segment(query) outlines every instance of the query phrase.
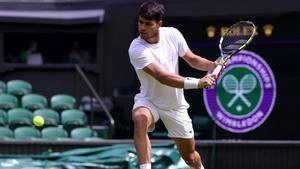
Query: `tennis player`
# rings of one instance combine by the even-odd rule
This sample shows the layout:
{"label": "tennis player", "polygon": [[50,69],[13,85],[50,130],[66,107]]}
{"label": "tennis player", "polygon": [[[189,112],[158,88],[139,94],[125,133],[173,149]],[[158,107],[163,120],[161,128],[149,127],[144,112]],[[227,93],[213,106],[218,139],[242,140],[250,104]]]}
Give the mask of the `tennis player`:
{"label": "tennis player", "polygon": [[176,28],[170,27],[162,27],[162,21],[164,13],[164,5],[154,1],[147,1],[142,4],[139,9],[138,28],[139,36],[133,40],[129,48],[130,61],[134,68],[141,84],[140,91],[135,97],[132,116],[134,124],[134,142],[138,157],[140,169],[151,169],[151,144],[147,133],[153,131],[156,122],[161,119],[165,126],[168,132],[168,136],[174,140],[182,157],[191,168],[200,169],[204,169],[199,153],[195,149],[195,144],[194,133],[191,119],[188,114],[189,105],[184,98],[183,89],[197,89],[205,87],[212,87],[215,83],[216,77],[212,75],[207,75],[201,78],[182,77],[178,73],[178,59],[182,58],[193,68],[204,71],[213,70],[218,64],[194,54],[189,48],[182,34]]}

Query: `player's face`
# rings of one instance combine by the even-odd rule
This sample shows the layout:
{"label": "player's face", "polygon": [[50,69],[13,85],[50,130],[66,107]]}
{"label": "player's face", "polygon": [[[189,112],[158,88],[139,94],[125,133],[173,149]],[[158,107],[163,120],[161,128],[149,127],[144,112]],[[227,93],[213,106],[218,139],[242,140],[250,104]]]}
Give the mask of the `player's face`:
{"label": "player's face", "polygon": [[154,43],[159,39],[159,27],[161,27],[162,23],[162,21],[150,20],[148,20],[142,17],[139,17],[138,24],[138,29],[140,37],[145,40],[151,43],[151,42]]}

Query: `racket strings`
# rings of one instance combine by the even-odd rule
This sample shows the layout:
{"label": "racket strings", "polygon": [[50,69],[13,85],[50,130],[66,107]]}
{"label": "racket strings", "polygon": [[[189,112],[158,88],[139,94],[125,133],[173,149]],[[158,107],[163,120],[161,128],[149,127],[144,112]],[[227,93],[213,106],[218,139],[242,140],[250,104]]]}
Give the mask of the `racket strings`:
{"label": "racket strings", "polygon": [[253,36],[255,31],[255,27],[254,25],[247,22],[241,22],[237,24],[236,24],[229,28],[227,32],[223,37],[222,42],[220,47],[221,47],[222,52],[226,54],[230,54],[235,52],[240,49],[243,45],[247,44],[249,39]]}
{"label": "racket strings", "polygon": [[234,52],[240,49],[240,47],[247,43],[247,42],[250,37],[251,36],[225,36],[221,47],[222,47],[222,51],[227,54],[233,53]]}

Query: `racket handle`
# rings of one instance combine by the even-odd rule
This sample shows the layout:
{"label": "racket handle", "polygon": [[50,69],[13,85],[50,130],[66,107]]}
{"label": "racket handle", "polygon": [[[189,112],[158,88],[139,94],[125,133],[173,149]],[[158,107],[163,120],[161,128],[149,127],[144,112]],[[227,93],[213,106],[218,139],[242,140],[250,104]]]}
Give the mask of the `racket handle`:
{"label": "racket handle", "polygon": [[[223,66],[219,64],[213,71],[211,74],[217,75],[215,76],[218,77],[218,75],[222,69]],[[206,89],[210,88],[208,86],[204,86],[205,90]]]}
{"label": "racket handle", "polygon": [[213,74],[217,76],[218,76],[218,75],[222,69],[222,65],[218,65],[214,70],[212,73]]}

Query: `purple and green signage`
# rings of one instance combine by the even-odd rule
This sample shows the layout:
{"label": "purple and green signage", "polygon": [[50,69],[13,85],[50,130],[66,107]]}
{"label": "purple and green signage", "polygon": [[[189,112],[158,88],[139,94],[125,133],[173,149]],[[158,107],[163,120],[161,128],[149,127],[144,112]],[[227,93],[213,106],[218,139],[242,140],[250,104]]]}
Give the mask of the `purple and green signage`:
{"label": "purple and green signage", "polygon": [[208,90],[204,90],[204,100],[207,111],[214,120],[217,125],[228,131],[236,133],[242,133],[250,131],[260,126],[265,121],[272,111],[276,98],[276,85],[274,76],[268,64],[257,54],[249,51],[241,51],[230,59],[227,64],[226,69],[220,77],[218,78],[217,85]]}

